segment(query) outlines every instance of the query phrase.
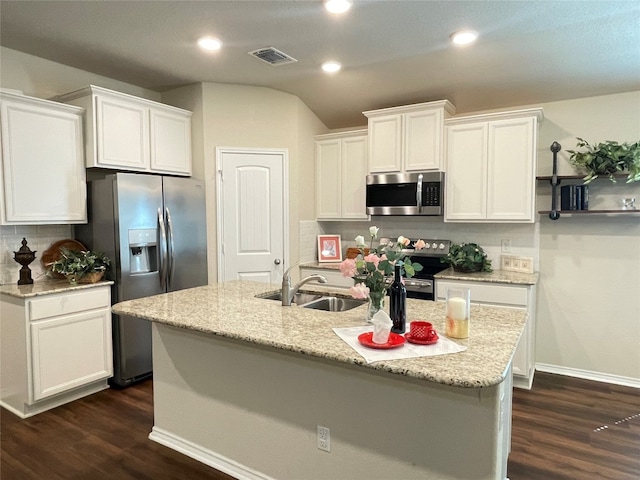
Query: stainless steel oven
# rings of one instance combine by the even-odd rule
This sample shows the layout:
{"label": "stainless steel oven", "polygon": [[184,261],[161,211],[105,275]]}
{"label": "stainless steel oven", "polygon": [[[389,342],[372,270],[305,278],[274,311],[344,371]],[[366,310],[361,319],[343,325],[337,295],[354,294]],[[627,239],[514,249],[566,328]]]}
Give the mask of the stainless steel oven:
{"label": "stainless steel oven", "polygon": [[[405,279],[405,285],[407,292],[407,297],[428,300],[435,300],[435,282],[434,275],[448,268],[447,264],[441,263],[440,259],[448,253],[451,243],[449,240],[442,240],[433,239],[429,240],[425,240],[425,248],[420,250],[413,250],[410,254],[411,261],[422,264],[423,269],[410,279]],[[414,244],[412,240],[410,247]],[[408,252],[412,251],[411,247]]]}

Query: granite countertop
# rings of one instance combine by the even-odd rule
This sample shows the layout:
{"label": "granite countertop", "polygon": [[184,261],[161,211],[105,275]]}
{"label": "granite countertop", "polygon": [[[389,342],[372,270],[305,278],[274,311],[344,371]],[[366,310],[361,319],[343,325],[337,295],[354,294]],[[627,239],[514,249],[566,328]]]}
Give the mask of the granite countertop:
{"label": "granite countertop", "polygon": [[485,282],[492,283],[521,284],[519,285],[537,285],[539,275],[538,272],[532,273],[524,273],[500,270],[495,270],[491,273],[484,272],[466,273],[454,271],[451,267],[434,275],[435,279]]}
{"label": "granite countertop", "polygon": [[[477,305],[471,305],[471,333],[468,339],[456,341],[468,347],[466,351],[454,354],[368,363],[332,331],[334,327],[363,326],[367,308],[366,304],[345,312],[325,312],[297,306],[283,307],[279,301],[256,298],[255,295],[276,291],[275,285],[252,282],[231,281],[118,303],[111,308],[114,313],[136,317],[164,324],[335,361],[456,387],[478,388],[496,385],[502,382],[526,322],[526,311]],[[408,322],[419,319],[431,321],[438,332],[444,333],[445,303],[407,299]]]}
{"label": "granite countertop", "polygon": [[65,279],[56,280],[50,279],[51,280],[37,281],[30,285],[20,285],[14,284],[0,285],[0,294],[3,294],[19,298],[27,298],[44,295],[61,293],[108,285],[112,285],[114,281],[101,281],[91,284],[82,284],[72,285]]}

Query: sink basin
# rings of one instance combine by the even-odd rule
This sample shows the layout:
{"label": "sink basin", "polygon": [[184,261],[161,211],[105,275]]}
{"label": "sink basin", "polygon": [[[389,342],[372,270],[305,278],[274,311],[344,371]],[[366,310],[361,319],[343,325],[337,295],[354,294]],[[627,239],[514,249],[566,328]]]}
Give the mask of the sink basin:
{"label": "sink basin", "polygon": [[318,299],[302,305],[301,306],[305,308],[335,312],[343,312],[360,306],[366,303],[366,301],[357,299],[333,297],[322,297]]}
{"label": "sink basin", "polygon": [[[305,304],[309,302],[323,298],[323,296],[319,294],[306,293],[302,292],[299,292],[294,295],[293,303],[299,305]],[[267,295],[257,295],[258,298],[273,300],[282,301],[282,295],[280,291],[278,291]]]}

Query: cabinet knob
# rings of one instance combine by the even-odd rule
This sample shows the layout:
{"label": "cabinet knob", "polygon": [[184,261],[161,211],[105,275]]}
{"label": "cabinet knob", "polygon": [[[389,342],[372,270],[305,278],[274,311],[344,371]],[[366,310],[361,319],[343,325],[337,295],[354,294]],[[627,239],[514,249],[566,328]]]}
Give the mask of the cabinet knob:
{"label": "cabinet knob", "polygon": [[274,261],[275,266],[276,265],[279,265],[281,262],[282,261],[278,258],[277,257]]}

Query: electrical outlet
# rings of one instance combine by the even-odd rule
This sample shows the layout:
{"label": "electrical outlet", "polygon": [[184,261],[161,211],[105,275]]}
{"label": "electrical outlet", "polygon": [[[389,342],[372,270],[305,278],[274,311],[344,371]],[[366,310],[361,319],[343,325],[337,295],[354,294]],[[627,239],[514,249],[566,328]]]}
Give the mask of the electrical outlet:
{"label": "electrical outlet", "polygon": [[525,273],[533,273],[533,257],[529,257],[510,255],[501,255],[501,269],[505,271],[509,271]]}
{"label": "electrical outlet", "polygon": [[533,273],[533,258],[531,257],[520,257],[520,271],[524,272],[525,273]]}
{"label": "electrical outlet", "polygon": [[502,239],[501,242],[501,249],[503,253],[511,253],[511,249],[512,245],[511,243],[511,239]]}
{"label": "electrical outlet", "polygon": [[317,426],[317,448],[324,451],[329,452],[331,451],[330,446],[330,431],[328,427]]}

